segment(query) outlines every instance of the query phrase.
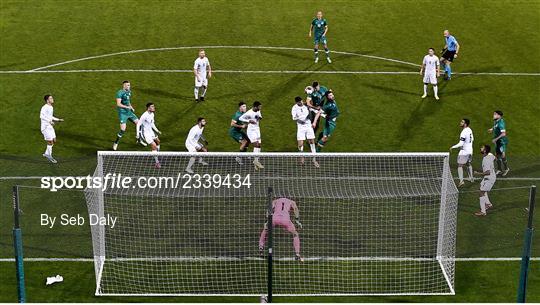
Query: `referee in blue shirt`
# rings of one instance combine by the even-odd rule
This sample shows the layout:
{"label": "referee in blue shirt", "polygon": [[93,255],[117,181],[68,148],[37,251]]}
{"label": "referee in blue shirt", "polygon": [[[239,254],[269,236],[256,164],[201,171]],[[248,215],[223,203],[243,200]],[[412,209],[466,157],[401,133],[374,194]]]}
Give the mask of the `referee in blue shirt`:
{"label": "referee in blue shirt", "polygon": [[452,36],[448,30],[444,31],[445,42],[445,46],[443,50],[442,59],[442,64],[444,65],[444,69],[446,73],[446,79],[450,81],[452,72],[451,67],[451,62],[456,58],[457,58],[460,46],[454,36]]}

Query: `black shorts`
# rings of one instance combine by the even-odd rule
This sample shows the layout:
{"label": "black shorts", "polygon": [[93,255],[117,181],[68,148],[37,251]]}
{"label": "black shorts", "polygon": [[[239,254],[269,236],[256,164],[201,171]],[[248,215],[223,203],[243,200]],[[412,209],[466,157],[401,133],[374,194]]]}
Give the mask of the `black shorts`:
{"label": "black shorts", "polygon": [[451,62],[453,62],[454,58],[454,55],[457,53],[454,51],[445,50],[442,55],[443,58]]}

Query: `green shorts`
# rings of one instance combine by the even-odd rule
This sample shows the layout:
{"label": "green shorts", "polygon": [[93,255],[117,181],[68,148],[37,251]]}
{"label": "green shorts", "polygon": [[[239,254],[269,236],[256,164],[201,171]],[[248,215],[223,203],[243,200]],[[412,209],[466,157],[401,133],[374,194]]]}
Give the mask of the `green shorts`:
{"label": "green shorts", "polygon": [[327,40],[325,36],[314,36],[314,44],[317,45],[321,44],[325,45],[327,44]]}
{"label": "green shorts", "polygon": [[330,137],[334,131],[336,127],[336,122],[334,121],[327,121],[323,130],[323,136],[328,137]]}
{"label": "green shorts", "polygon": [[234,142],[240,142],[245,139],[247,140],[248,139],[247,135],[243,132],[234,130],[229,130],[229,134],[231,138],[232,138],[236,141]]}
{"label": "green shorts", "polygon": [[507,143],[503,143],[499,141],[497,141],[496,144],[496,155],[503,155],[501,154],[506,153],[507,149],[507,147],[506,149]]}
{"label": "green shorts", "polygon": [[118,114],[119,116],[120,124],[124,124],[127,123],[128,120],[132,122],[134,122],[138,120],[138,118],[132,111],[126,112],[122,111],[121,113],[119,110]]}

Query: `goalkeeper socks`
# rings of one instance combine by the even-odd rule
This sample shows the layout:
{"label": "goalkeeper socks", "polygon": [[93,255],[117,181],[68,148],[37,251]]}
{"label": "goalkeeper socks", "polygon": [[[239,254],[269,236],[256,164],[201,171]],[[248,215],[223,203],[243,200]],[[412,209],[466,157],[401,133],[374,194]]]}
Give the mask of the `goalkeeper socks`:
{"label": "goalkeeper socks", "polygon": [[318,49],[316,48],[314,50],[314,54],[316,60],[318,57]]}
{"label": "goalkeeper socks", "polygon": [[198,96],[199,92],[199,88],[197,87],[194,88],[194,93],[195,99],[196,99],[200,98]]}
{"label": "goalkeeper socks", "polygon": [[45,153],[43,154],[50,156],[52,156],[52,149],[53,145],[49,145],[49,143],[46,147]]}
{"label": "goalkeeper socks", "polygon": [[463,183],[463,167],[459,166],[457,170],[458,174],[459,182],[462,183]]}
{"label": "goalkeeper socks", "polygon": [[267,231],[268,230],[264,229],[263,230],[261,233],[259,241],[259,248],[264,248],[265,243],[266,239]]}
{"label": "goalkeeper socks", "polygon": [[120,140],[123,136],[123,134],[126,132],[122,130],[120,130],[117,135],[117,137],[114,143],[118,144]]}
{"label": "goalkeeper socks", "polygon": [[293,239],[293,245],[296,256],[300,254],[300,239],[298,235],[299,234],[296,234]]}
{"label": "goalkeeper socks", "polygon": [[312,153],[316,153],[316,145],[314,144],[310,144],[310,148]]}
{"label": "goalkeeper socks", "polygon": [[325,52],[328,59],[330,56],[330,54],[329,56],[330,52],[328,48],[325,48]]}

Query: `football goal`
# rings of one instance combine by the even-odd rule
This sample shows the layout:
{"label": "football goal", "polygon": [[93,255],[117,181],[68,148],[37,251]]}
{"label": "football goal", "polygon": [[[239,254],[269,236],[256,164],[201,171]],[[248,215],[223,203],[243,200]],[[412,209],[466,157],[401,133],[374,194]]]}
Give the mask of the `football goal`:
{"label": "football goal", "polygon": [[[448,153],[269,153],[258,154],[264,169],[255,170],[251,153],[212,153],[196,154],[176,152],[98,152],[98,160],[93,179],[104,183],[98,187],[89,187],[85,190],[88,212],[102,219],[116,217],[114,228],[104,222],[91,227],[96,277],[96,295],[230,295],[266,295],[270,283],[274,295],[423,295],[454,294],[456,224],[458,193],[449,169]],[[267,243],[260,252],[259,241],[267,219],[269,201],[278,200],[295,201],[299,214],[299,226],[291,209],[289,222],[274,226],[272,230],[273,251],[270,256]],[[196,158],[191,175],[185,169],[191,158]],[[160,160],[161,168],[155,167],[155,156]],[[321,167],[316,167],[312,161],[314,155]],[[286,205],[273,207],[273,214]],[[295,259],[297,250],[304,261]],[[299,246],[292,231],[297,231]],[[201,156],[206,164],[198,163]],[[273,267],[268,269],[270,257]]]}

